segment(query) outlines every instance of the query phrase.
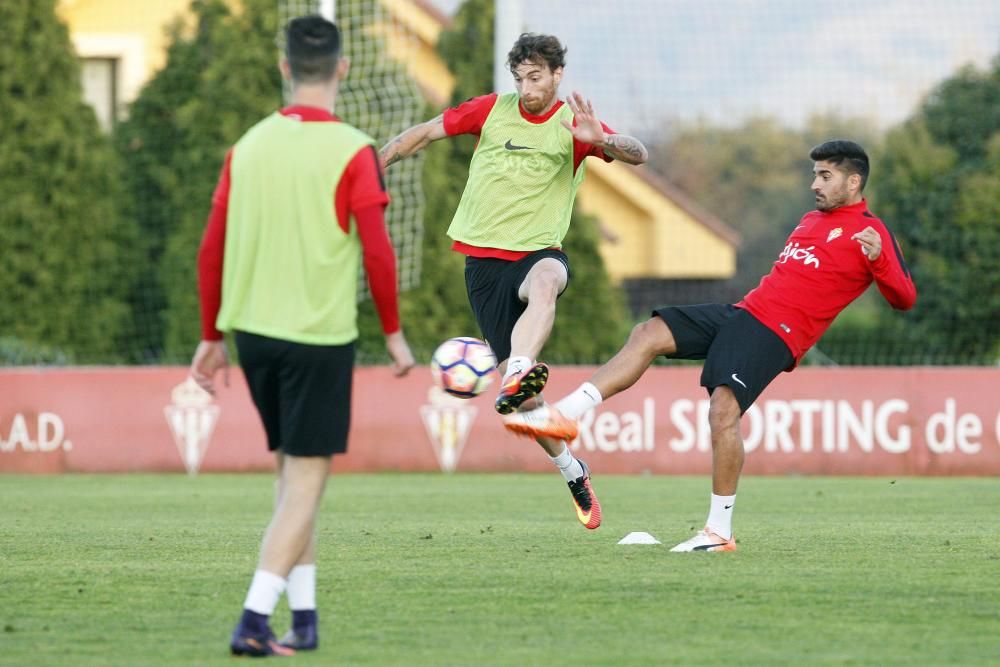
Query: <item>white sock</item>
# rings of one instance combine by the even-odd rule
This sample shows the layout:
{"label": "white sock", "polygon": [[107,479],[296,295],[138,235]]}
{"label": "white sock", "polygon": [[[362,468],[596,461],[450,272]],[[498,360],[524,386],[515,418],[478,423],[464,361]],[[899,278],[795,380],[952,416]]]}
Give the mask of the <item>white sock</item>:
{"label": "white sock", "polygon": [[523,372],[532,366],[534,362],[531,358],[524,356],[513,356],[509,358],[503,380],[505,381],[514,374]]}
{"label": "white sock", "polygon": [[288,576],[287,595],[289,608],[293,611],[310,610],[316,609],[316,564],[304,564],[293,567]]}
{"label": "white sock", "polygon": [[550,457],[554,464],[557,466],[567,482],[573,481],[584,475],[583,468],[579,461],[575,458],[564,443],[563,448],[561,453],[555,457]]}
{"label": "white sock", "polygon": [[594,408],[602,402],[603,398],[597,388],[593,384],[586,382],[569,395],[555,403],[555,406],[561,414],[570,419],[577,419],[589,410]]}
{"label": "white sock", "polygon": [[711,497],[710,512],[705,526],[711,531],[726,539],[732,538],[732,509],[735,503],[735,495],[727,496],[720,496],[713,493]]}
{"label": "white sock", "polygon": [[273,612],[287,584],[286,580],[275,574],[258,569],[255,573],[244,604],[244,608],[263,615],[270,616]]}

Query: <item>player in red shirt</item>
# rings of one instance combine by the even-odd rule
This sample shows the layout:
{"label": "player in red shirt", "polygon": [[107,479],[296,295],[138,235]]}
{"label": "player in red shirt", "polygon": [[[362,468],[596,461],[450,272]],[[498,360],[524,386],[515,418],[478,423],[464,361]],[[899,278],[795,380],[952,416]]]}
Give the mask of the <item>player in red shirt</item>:
{"label": "player in red shirt", "polygon": [[636,326],[625,346],[586,383],[558,403],[506,417],[506,428],[523,435],[576,438],[576,419],[611,396],[632,386],[658,356],[706,360],[700,381],[710,394],[709,419],[713,451],[713,490],[706,528],[672,549],[676,552],[736,550],[730,519],[744,458],[739,418],[773,379],[783,371],[790,372],[832,323],[835,317],[874,282],[892,307],[908,311],[916,301],[916,289],[896,241],[881,220],[870,213],[862,193],[869,174],[869,159],[862,147],[851,141],[829,141],[813,149],[815,210],[806,214],[796,226],[769,274],[737,304],[707,304],[656,309],[652,318]]}

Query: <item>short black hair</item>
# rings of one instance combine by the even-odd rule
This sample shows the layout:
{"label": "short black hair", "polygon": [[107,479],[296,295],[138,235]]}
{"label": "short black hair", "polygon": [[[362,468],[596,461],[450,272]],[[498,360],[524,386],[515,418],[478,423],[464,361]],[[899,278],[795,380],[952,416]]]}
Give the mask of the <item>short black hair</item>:
{"label": "short black hair", "polygon": [[567,50],[555,36],[531,33],[522,33],[510,51],[507,58],[507,64],[512,74],[517,66],[525,62],[540,64],[545,63],[552,72],[565,65],[565,57]]}
{"label": "short black hair", "polygon": [[341,50],[341,37],[339,29],[334,23],[319,15],[309,15],[295,18],[288,22],[285,32],[285,52],[290,68],[293,81],[300,83],[315,83],[328,81],[335,73]]}
{"label": "short black hair", "polygon": [[850,175],[856,173],[861,176],[860,190],[863,190],[868,179],[870,168],[869,158],[864,149],[855,142],[847,140],[831,140],[814,147],[809,154],[810,158],[815,161],[827,161],[841,168]]}

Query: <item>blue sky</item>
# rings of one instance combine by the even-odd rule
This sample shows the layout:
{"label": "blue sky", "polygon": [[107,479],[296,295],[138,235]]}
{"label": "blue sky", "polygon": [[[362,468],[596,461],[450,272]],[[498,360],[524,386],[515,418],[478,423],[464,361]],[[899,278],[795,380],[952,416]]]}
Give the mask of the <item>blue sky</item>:
{"label": "blue sky", "polygon": [[[703,117],[717,123],[736,124],[752,114],[773,115],[796,127],[812,113],[833,111],[868,118],[885,128],[905,119],[933,86],[965,63],[985,67],[1000,50],[1000,0],[952,0],[944,3],[925,0],[841,0],[831,3],[812,3],[799,0],[619,0],[498,0],[498,6],[520,7],[521,23],[528,30],[556,34],[570,48],[562,93],[577,89],[592,98],[601,118],[623,132],[651,128],[669,118],[690,119]],[[461,0],[430,0],[447,13],[455,11]]]}

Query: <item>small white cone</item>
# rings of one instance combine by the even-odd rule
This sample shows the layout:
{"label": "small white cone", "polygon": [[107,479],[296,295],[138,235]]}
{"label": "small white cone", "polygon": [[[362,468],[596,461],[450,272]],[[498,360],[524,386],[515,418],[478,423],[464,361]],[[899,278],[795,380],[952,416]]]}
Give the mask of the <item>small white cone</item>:
{"label": "small white cone", "polygon": [[631,532],[620,540],[617,544],[621,545],[640,544],[661,544],[661,542],[647,532]]}

